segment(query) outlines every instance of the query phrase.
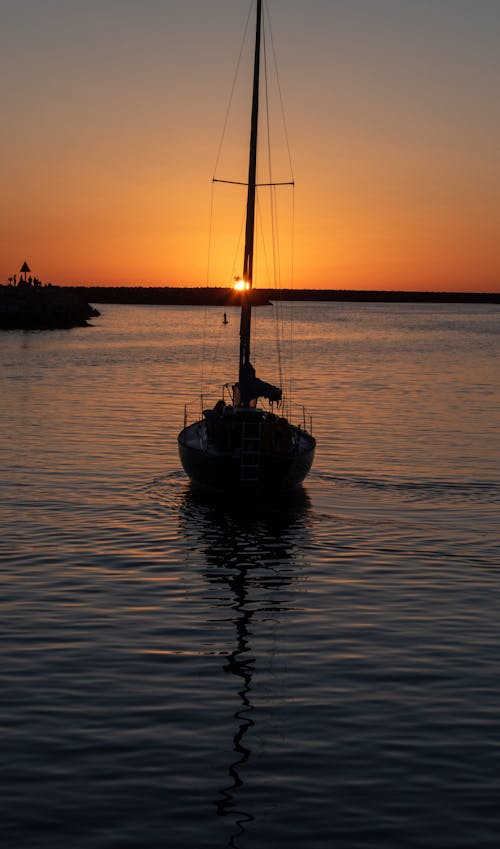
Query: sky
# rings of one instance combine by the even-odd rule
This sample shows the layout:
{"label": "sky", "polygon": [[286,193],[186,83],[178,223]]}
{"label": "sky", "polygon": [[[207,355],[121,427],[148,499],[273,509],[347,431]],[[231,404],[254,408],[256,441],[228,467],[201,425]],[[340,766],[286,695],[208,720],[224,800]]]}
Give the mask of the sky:
{"label": "sky", "polygon": [[[229,201],[213,193],[212,178],[242,38],[251,5],[250,0],[0,0],[0,282],[5,282],[26,260],[39,279],[61,284],[154,285],[228,285],[238,269],[238,235],[245,190],[217,185]],[[286,259],[280,283],[301,288],[387,289],[500,292],[500,0],[267,0],[296,186],[278,190],[279,216],[288,229],[280,250],[286,255],[293,242],[294,260]],[[248,51],[245,47],[216,176],[231,179],[246,179],[244,152],[248,139]],[[273,165],[273,180],[290,180],[280,121],[276,135],[282,148]],[[262,285],[274,285],[272,280],[261,274]]]}

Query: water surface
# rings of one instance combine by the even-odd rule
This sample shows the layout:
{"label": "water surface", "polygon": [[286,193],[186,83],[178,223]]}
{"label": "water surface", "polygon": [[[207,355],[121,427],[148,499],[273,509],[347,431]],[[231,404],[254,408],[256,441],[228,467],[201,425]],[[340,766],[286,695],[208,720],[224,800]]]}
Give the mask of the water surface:
{"label": "water surface", "polygon": [[[302,849],[434,847],[497,849],[500,820],[498,812],[500,747],[498,525],[500,498],[499,309],[487,305],[326,304],[294,305],[294,402],[309,409],[318,443],[315,465],[302,494],[252,507],[201,497],[192,490],[179,467],[176,444],[186,402],[193,412],[218,394],[223,381],[234,379],[239,322],[231,309],[226,328],[217,309],[107,306],[93,328],[39,333],[9,332],[0,337],[2,401],[0,409],[0,523],[2,654],[0,671],[2,744],[0,766],[5,845],[22,849],[158,847],[268,849],[293,845]],[[256,310],[257,348],[253,360],[262,379],[275,380],[280,364],[274,352],[275,326],[270,308]]]}

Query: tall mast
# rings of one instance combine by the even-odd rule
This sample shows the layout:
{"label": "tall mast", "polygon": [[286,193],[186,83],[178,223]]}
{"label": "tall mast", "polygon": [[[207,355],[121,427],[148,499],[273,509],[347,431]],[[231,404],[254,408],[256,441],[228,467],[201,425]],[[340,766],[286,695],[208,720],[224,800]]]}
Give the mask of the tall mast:
{"label": "tall mast", "polygon": [[242,369],[250,360],[251,310],[251,294],[253,279],[253,267],[255,216],[256,179],[258,122],[261,37],[262,0],[257,0],[253,88],[251,116],[250,142],[246,218],[243,279],[248,288],[243,290],[241,296],[239,379],[242,379]]}

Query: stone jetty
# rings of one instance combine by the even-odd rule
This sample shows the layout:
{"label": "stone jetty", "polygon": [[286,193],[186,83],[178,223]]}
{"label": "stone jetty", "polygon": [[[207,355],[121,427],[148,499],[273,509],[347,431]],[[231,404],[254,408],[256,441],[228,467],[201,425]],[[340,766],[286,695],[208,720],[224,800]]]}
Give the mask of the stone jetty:
{"label": "stone jetty", "polygon": [[89,319],[98,316],[99,312],[88,304],[82,297],[59,286],[43,285],[37,280],[35,284],[22,280],[16,285],[11,284],[0,286],[0,330],[22,329],[27,330],[61,329],[87,325]]}

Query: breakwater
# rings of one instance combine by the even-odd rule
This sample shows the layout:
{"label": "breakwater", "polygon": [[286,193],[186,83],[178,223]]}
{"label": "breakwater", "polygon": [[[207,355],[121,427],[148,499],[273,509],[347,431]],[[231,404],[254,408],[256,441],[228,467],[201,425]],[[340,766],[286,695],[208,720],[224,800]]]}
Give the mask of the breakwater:
{"label": "breakwater", "polygon": [[0,286],[0,330],[24,329],[29,330],[62,329],[77,326],[85,326],[90,318],[98,316],[99,311],[90,306],[84,295],[68,289],[56,286],[33,286],[21,284],[17,286]]}
{"label": "breakwater", "polygon": [[[222,307],[239,305],[241,301],[241,294],[230,287],[120,286],[76,286],[68,289],[93,303],[107,303],[193,306],[197,305]],[[252,290],[252,298],[254,305],[265,305],[277,300],[292,301],[331,301],[425,303],[500,303],[500,293],[450,292],[413,292],[374,290],[356,290],[324,289],[258,288]]]}

